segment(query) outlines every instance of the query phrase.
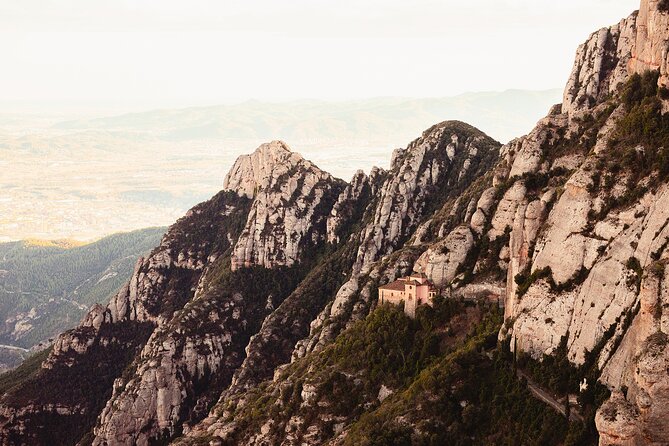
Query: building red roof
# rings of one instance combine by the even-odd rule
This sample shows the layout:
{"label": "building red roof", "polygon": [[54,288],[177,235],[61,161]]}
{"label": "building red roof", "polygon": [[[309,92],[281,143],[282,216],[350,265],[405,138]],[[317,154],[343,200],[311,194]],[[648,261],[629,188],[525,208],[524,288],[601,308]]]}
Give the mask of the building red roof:
{"label": "building red roof", "polygon": [[422,286],[429,286],[429,290],[437,290],[432,283],[428,281],[421,283],[415,280],[410,279],[410,277],[404,277],[396,280],[395,281],[379,287],[379,289],[397,291],[405,291],[405,285]]}
{"label": "building red roof", "polygon": [[380,287],[378,288],[380,289],[396,291],[404,291],[405,289],[405,284],[406,284],[405,280],[400,279]]}

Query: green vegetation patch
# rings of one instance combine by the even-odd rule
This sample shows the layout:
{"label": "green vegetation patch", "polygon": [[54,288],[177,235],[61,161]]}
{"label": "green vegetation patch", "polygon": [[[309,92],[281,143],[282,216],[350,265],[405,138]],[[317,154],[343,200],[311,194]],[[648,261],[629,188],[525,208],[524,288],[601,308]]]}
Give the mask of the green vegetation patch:
{"label": "green vegetation patch", "polygon": [[0,396],[6,393],[16,386],[35,375],[39,370],[44,360],[46,360],[51,350],[50,348],[34,354],[25,360],[20,366],[13,370],[4,373],[0,375]]}
{"label": "green vegetation patch", "polygon": [[389,398],[375,410],[365,414],[350,428],[350,432],[345,441],[345,445],[491,445],[561,445],[568,434],[568,422],[547,406],[533,398],[523,383],[515,377],[508,353],[497,347],[496,338],[501,322],[501,315],[493,311],[484,318],[471,333],[468,339],[455,350],[443,356],[422,371],[416,379],[403,391]]}

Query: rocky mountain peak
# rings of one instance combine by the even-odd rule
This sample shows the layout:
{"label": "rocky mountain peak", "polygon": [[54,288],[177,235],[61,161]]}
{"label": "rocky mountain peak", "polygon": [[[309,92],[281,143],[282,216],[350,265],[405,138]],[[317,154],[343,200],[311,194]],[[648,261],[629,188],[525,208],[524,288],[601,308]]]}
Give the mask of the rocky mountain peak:
{"label": "rocky mountain peak", "polygon": [[488,169],[499,152],[499,144],[477,129],[467,124],[457,121],[446,121],[435,125],[423,132],[422,136],[408,145],[406,149],[398,149],[393,152],[390,174],[380,190],[379,201],[372,222],[366,227],[355,269],[356,273],[368,270],[369,266],[380,257],[391,253],[400,242],[408,236],[422,216],[428,203],[435,204],[430,199],[439,194],[439,188],[448,189],[447,194],[454,194],[468,185],[472,177]]}
{"label": "rocky mountain peak", "polygon": [[292,152],[286,144],[279,140],[262,145],[251,154],[239,157],[225,179],[224,190],[233,191],[240,195],[254,200],[243,231],[234,248],[232,259],[232,270],[257,265],[269,268],[293,265],[305,250],[325,240],[327,215],[345,183],[319,168],[296,152]]}
{"label": "rocky mountain peak", "polygon": [[224,179],[223,190],[229,190],[237,192],[241,196],[253,198],[259,189],[266,188],[270,183],[273,177],[277,178],[281,174],[300,164],[304,163],[307,168],[313,166],[311,162],[305,160],[299,153],[291,151],[288,145],[282,141],[276,140],[260,145],[253,153],[240,156]]}

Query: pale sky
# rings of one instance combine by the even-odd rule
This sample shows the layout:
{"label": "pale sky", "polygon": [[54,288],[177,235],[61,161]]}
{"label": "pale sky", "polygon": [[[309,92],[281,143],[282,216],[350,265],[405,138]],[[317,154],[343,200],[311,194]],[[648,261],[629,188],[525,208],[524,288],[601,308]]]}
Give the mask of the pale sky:
{"label": "pale sky", "polygon": [[201,0],[0,0],[0,107],[15,102],[40,102],[107,103],[136,108],[214,104],[248,99],[275,100],[306,98],[337,100],[382,96],[441,97],[472,91],[563,88],[570,70],[577,45],[598,28],[616,23],[639,6],[638,0]]}

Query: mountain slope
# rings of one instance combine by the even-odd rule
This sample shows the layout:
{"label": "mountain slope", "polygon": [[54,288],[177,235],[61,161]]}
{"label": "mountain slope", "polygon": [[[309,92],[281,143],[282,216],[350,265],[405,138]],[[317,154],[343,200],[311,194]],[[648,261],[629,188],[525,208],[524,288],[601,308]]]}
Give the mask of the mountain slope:
{"label": "mountain slope", "polygon": [[[186,424],[197,424],[222,391],[233,383],[230,391],[262,380],[277,365],[289,360],[294,343],[309,334],[309,323],[327,308],[351,270],[364,228],[355,221],[369,202],[363,221],[385,219],[383,208],[393,213],[393,231],[400,231],[389,247],[403,241],[429,207],[408,203],[392,204],[391,195],[399,187],[394,176],[381,171],[359,181],[367,183],[357,193],[277,142],[261,146],[250,158],[241,157],[226,180],[226,191],[197,207],[168,231],[159,248],[138,264],[131,282],[105,307],[94,307],[80,327],[61,336],[45,364],[3,398],[6,419],[2,433],[5,441],[40,443],[46,431],[21,428],[39,419],[55,441],[66,443],[91,428],[91,413],[102,413],[94,430],[95,444],[144,443],[178,435]],[[412,194],[434,198],[436,204],[452,199],[494,163],[499,145],[469,126],[453,122],[436,126],[398,155],[392,167],[416,185]],[[115,361],[115,366],[90,384],[86,393],[96,397],[79,401],[80,389],[38,397],[30,389],[62,380],[64,375],[86,377],[100,372],[96,358],[103,356]],[[327,245],[328,229],[343,240],[338,246]],[[380,202],[371,192],[382,189],[392,191]],[[112,394],[103,410],[100,397]],[[449,185],[453,192],[439,191]],[[110,382],[117,377],[112,391]]]}
{"label": "mountain slope", "polygon": [[149,251],[159,240],[165,228],[152,228],[124,234],[113,235],[87,245],[67,248],[26,242],[0,244],[0,319],[4,322],[0,331],[0,343],[29,348],[41,342],[54,338],[63,331],[74,326],[94,303],[106,301],[131,276],[136,258]]}

